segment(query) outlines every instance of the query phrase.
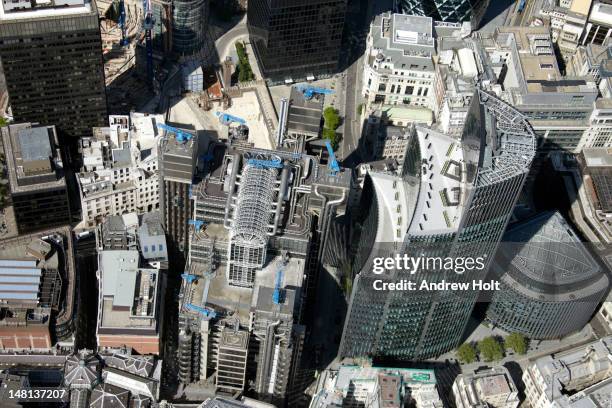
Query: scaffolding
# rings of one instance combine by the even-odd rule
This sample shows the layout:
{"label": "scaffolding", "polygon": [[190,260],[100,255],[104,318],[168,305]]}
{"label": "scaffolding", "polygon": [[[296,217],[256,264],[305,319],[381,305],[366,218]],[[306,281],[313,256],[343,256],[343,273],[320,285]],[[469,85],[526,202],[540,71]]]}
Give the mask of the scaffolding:
{"label": "scaffolding", "polygon": [[272,219],[275,205],[274,198],[276,189],[278,170],[274,167],[270,167],[247,164],[244,168],[241,178],[230,238],[228,258],[228,281],[231,285],[252,287],[254,284],[256,271],[264,266],[269,233],[272,227]]}

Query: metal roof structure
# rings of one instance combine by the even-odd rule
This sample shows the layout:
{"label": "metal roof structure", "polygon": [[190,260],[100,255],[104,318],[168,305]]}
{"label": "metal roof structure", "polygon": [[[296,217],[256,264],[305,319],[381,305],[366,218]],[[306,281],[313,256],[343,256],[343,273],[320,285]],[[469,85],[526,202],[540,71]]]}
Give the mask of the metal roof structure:
{"label": "metal roof structure", "polygon": [[137,250],[102,250],[99,255],[100,268],[102,272],[102,284],[103,296],[113,296],[113,306],[125,306],[132,307],[134,300],[134,296],[138,269],[139,254]]}
{"label": "metal roof structure", "polygon": [[230,235],[229,256],[229,280],[237,285],[252,286],[256,270],[261,268],[265,261],[267,244],[272,221],[277,173],[276,167],[254,164],[247,160],[242,173]]}
{"label": "metal roof structure", "polygon": [[31,301],[36,303],[38,302],[42,271],[37,265],[36,260],[12,260],[0,260],[0,300],[6,300]]}
{"label": "metal roof structure", "polygon": [[48,128],[44,127],[35,127],[31,128],[26,128],[18,130],[18,140],[20,147],[23,161],[48,160],[52,155],[52,150],[49,135]]}
{"label": "metal roof structure", "polygon": [[509,230],[504,236],[505,243],[501,248],[512,260],[512,265],[526,278],[531,282],[530,287],[535,283],[542,285],[555,287],[587,281],[600,275],[601,271],[596,262],[567,222],[559,212],[546,212]]}

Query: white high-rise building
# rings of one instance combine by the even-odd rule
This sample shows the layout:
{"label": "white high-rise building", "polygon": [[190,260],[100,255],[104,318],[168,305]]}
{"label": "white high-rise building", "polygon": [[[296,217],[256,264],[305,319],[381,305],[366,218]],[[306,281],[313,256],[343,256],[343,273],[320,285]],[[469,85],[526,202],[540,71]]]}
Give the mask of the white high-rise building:
{"label": "white high-rise building", "polygon": [[143,213],[159,209],[159,192],[157,144],[159,133],[156,124],[164,122],[163,116],[133,113],[129,116],[109,116],[109,127],[94,128],[94,137],[81,139],[81,149],[83,160],[83,170],[77,175],[83,220],[80,226],[86,228],[100,223],[107,215],[119,215],[130,212]]}

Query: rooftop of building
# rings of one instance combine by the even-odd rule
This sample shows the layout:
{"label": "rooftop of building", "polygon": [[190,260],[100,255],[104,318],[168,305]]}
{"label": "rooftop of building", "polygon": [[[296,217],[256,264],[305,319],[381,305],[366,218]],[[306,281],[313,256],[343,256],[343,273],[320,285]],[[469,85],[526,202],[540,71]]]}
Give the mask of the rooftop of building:
{"label": "rooftop of building", "polygon": [[104,328],[149,329],[154,329],[157,324],[156,320],[159,283],[159,273],[157,269],[139,267],[140,253],[136,250],[101,250],[99,254],[99,268],[102,282],[100,286],[101,290],[100,297],[102,304],[98,318],[99,324],[99,333]]}
{"label": "rooftop of building", "polygon": [[[507,368],[500,366],[496,366],[492,368],[483,369],[472,372],[461,374],[457,377],[455,381],[463,386],[472,388],[476,393],[468,392],[464,395],[470,399],[468,402],[470,406],[476,406],[481,400],[491,398],[502,395],[507,395],[511,393],[516,393],[514,398],[518,403],[518,390]],[[479,399],[476,401],[470,400],[473,396]]]}
{"label": "rooftop of building", "polygon": [[[470,109],[471,123],[481,127],[481,131],[469,132],[456,136],[450,136],[432,129],[417,127],[410,133],[419,147],[421,157],[417,162],[408,164],[413,167],[412,174],[403,180],[387,173],[371,172],[379,207],[379,226],[376,242],[397,242],[403,239],[406,230],[416,236],[435,233],[449,233],[457,230],[463,213],[469,187],[475,182],[477,170],[483,182],[493,182],[500,177],[508,177],[513,174],[525,171],[535,153],[535,137],[523,116],[508,105],[485,93],[477,93]],[[490,115],[498,119],[493,121],[486,117]],[[490,129],[494,122],[497,128]]]}
{"label": "rooftop of building", "polygon": [[[248,321],[252,306],[253,294],[257,292],[259,287],[274,288],[277,272],[282,261],[282,256],[276,256],[267,261],[266,265],[256,273],[254,288],[246,288],[229,285],[227,278],[227,270],[225,265],[219,266],[210,279],[210,284],[206,285],[206,278],[201,278],[195,287],[190,299],[198,305],[202,304],[213,308],[219,313],[228,315],[234,313],[243,323]],[[304,260],[290,257],[288,261],[283,268],[283,287],[297,289],[303,286],[305,264]]]}
{"label": "rooftop of building", "polygon": [[[435,387],[437,382],[434,370],[423,369],[377,367],[358,365],[344,360],[338,368],[330,369],[323,372],[319,381],[320,387],[314,397],[310,406],[316,408],[322,408],[332,406],[343,406],[343,400],[348,396],[354,396],[355,390],[355,384],[359,384],[359,388],[367,387],[367,392],[373,395],[379,386],[381,391],[387,391],[381,398],[384,407],[393,407],[397,399],[396,393],[402,393],[401,387],[408,387],[413,398],[420,396],[432,402],[432,406],[443,406]],[[365,395],[359,395],[359,398],[365,398]]]}
{"label": "rooftop of building", "polygon": [[612,335],[595,341],[552,356],[548,355],[537,359],[529,370],[538,370],[544,382],[541,390],[548,400],[562,402],[568,398],[564,389],[571,389],[574,383],[592,384],[597,382],[597,378],[603,379],[610,378],[609,374],[612,370]]}
{"label": "rooftop of building", "polygon": [[504,280],[508,279],[515,290],[521,290],[524,295],[542,299],[544,295],[549,295],[558,300],[565,299],[576,299],[591,296],[593,292],[600,292],[608,287],[608,279],[584,244],[559,212],[546,212],[510,228],[504,235],[500,249],[503,259],[511,260],[512,269],[502,266],[508,273]]}
{"label": "rooftop of building", "polygon": [[62,161],[56,146],[57,140],[55,126],[41,126],[29,123],[20,123],[3,127],[0,131],[2,136],[9,181],[12,193],[16,194],[48,189],[65,188],[66,184],[62,168]]}
{"label": "rooftop of building", "polygon": [[570,11],[584,16],[588,16],[590,9],[592,1],[593,0],[573,0],[571,5],[570,7]]}
{"label": "rooftop of building", "polygon": [[[5,314],[2,325],[41,324],[48,325],[50,311],[57,310],[56,326],[66,323],[68,319],[72,319],[72,312],[75,286],[74,269],[74,256],[72,252],[72,244],[70,228],[66,226],[6,239],[0,241],[0,287],[3,292],[2,307],[11,310],[11,314]],[[57,252],[60,247],[63,252],[63,263]],[[22,312],[26,309],[32,311],[28,313]]]}
{"label": "rooftop of building", "polygon": [[261,401],[255,400],[250,398],[242,397],[242,401],[232,400],[220,397],[216,396],[218,397],[206,399],[199,408],[242,408],[246,407],[255,408],[272,408],[275,406]]}
{"label": "rooftop of building", "polygon": [[43,298],[51,295],[42,292],[41,282],[45,279],[53,279],[59,267],[59,256],[55,248],[49,243],[34,236],[26,236],[21,239],[14,241],[13,245],[4,244],[0,250],[0,300],[12,305],[45,303],[49,301]]}
{"label": "rooftop of building", "polygon": [[[503,49],[510,49],[511,53],[510,58],[519,59],[507,64],[508,70],[503,83],[505,89],[520,89],[520,92],[534,94],[569,93],[583,93],[594,94],[593,101],[597,95],[597,86],[591,77],[571,77],[562,75],[555,55],[548,26],[522,27],[515,27],[503,26],[496,29],[495,36],[497,47]],[[493,63],[499,62],[495,58],[491,59]]]}
{"label": "rooftop of building", "polygon": [[[433,18],[412,15],[396,14],[387,12],[376,16],[370,27],[370,35],[373,48],[369,63],[378,63],[391,62],[395,64],[410,62],[414,64],[405,67],[405,69],[432,71],[433,67],[432,57],[435,52],[435,42],[433,34]],[[395,68],[400,68],[396,64]]]}
{"label": "rooftop of building", "polygon": [[293,86],[291,89],[289,104],[290,102],[287,119],[287,133],[302,134],[317,136],[319,134],[324,101],[324,95],[315,94],[311,99],[306,99],[303,92]]}
{"label": "rooftop of building", "polygon": [[84,14],[97,13],[97,9],[95,5],[95,1],[87,0],[18,0],[16,1],[3,1],[3,7],[0,7],[0,20],[11,21],[15,20],[36,19],[48,18]]}
{"label": "rooftop of building", "polygon": [[601,148],[584,148],[582,152],[586,163],[587,167],[612,167],[612,148]]}

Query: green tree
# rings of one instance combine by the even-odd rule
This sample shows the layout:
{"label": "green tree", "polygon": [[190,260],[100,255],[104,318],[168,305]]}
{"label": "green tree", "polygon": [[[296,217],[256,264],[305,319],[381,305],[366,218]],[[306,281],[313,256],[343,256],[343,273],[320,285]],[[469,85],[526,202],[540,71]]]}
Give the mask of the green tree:
{"label": "green tree", "polygon": [[482,340],[478,342],[478,350],[482,358],[487,362],[491,361],[495,361],[499,360],[503,358],[503,347],[497,339],[493,337],[487,337]]}
{"label": "green tree", "polygon": [[475,347],[470,343],[463,343],[457,350],[457,357],[464,363],[468,364],[473,362],[476,360],[477,354]]}
{"label": "green tree", "polygon": [[526,353],[527,349],[527,340],[525,336],[519,333],[512,333],[505,337],[504,343],[506,350],[511,349],[518,354],[522,355]]}
{"label": "green tree", "polygon": [[242,42],[236,42],[235,46],[238,56],[237,70],[238,72],[238,82],[246,82],[251,81],[255,79],[252,69],[249,62],[248,57],[245,46]]}
{"label": "green tree", "polygon": [[7,123],[6,119],[4,117],[0,116],[0,127],[5,126]]}
{"label": "green tree", "polygon": [[338,135],[334,130],[330,129],[324,128],[322,134],[324,139],[325,139],[329,140],[331,145],[334,150],[336,150],[339,144],[339,139]]}
{"label": "green tree", "polygon": [[360,103],[357,107],[357,112],[360,116],[363,112],[364,104],[362,103]]}
{"label": "green tree", "polygon": [[324,126],[325,128],[335,130],[339,127],[340,123],[340,117],[337,109],[330,106],[323,110]]}

